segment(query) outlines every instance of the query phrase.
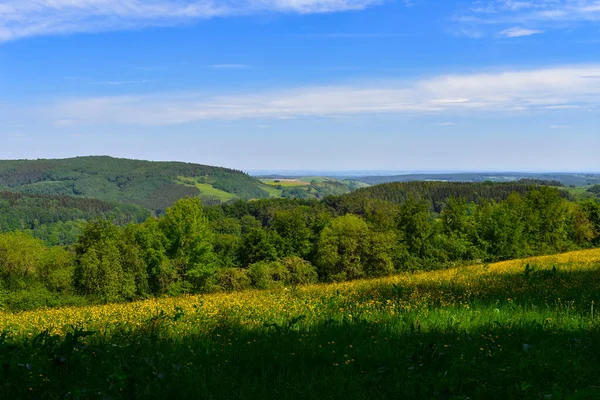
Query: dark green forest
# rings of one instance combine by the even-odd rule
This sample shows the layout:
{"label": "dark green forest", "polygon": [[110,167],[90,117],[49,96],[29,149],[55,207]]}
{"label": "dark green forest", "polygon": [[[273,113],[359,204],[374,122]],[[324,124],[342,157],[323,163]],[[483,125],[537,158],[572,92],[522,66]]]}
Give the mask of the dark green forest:
{"label": "dark green forest", "polygon": [[138,223],[146,220],[152,214],[149,210],[136,205],[119,202],[108,202],[95,199],[17,193],[11,192],[0,192],[0,232],[29,231],[33,236],[42,240],[49,245],[64,245],[74,243],[86,221],[98,218],[105,219],[119,225],[125,225],[132,222]]}
{"label": "dark green forest", "polygon": [[600,183],[600,174],[596,173],[526,173],[504,172],[459,172],[455,173],[431,173],[378,176],[373,176],[355,177],[354,179],[364,182],[371,185],[394,182],[427,181],[462,182],[469,182],[478,183],[489,181],[499,183],[506,183],[531,180],[540,181],[545,181],[552,186],[586,186]]}
{"label": "dark green forest", "polygon": [[197,183],[210,185],[215,189],[231,194],[240,199],[265,198],[270,196],[263,188],[261,182],[240,171],[217,167],[179,162],[156,162],[113,158],[104,156],[93,156],[58,160],[30,160],[0,161],[0,190],[24,193],[91,198],[107,201],[121,201],[139,205],[160,213],[180,198],[199,196],[205,197],[205,201],[210,201],[212,197],[204,195],[197,187],[184,185],[178,181],[180,177],[194,178]]}
{"label": "dark green forest", "polygon": [[[4,195],[1,221],[10,221],[20,229],[0,235],[0,306],[8,310],[114,301],[125,301],[156,296],[290,286],[316,282],[341,281],[392,274],[399,271],[437,269],[469,263],[482,263],[600,246],[600,203],[596,201],[577,201],[560,189],[534,184],[516,184],[416,182],[376,186],[340,196],[330,196],[321,201],[313,199],[262,199],[207,206],[198,197],[179,200],[161,216],[146,216],[140,208],[125,209],[105,202],[57,197]],[[69,218],[73,212],[90,221],[82,224],[78,238],[67,246],[50,246],[60,242],[26,230],[45,219],[44,209],[52,216],[50,204]],[[19,202],[32,204],[29,209],[39,209],[36,215],[18,214]]]}

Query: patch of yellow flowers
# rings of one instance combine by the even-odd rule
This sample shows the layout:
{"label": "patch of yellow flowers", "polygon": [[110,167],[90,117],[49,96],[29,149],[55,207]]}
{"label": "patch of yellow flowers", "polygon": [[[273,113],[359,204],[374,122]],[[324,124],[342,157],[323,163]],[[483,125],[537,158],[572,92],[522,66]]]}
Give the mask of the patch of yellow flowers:
{"label": "patch of yellow flowers", "polygon": [[[407,273],[381,278],[333,284],[323,284],[269,291],[254,290],[234,293],[222,293],[172,298],[158,298],[130,303],[42,310],[12,314],[0,312],[0,332],[5,331],[8,336],[32,336],[45,330],[52,334],[64,335],[74,325],[106,335],[116,331],[146,329],[154,321],[161,320],[162,327],[166,327],[170,336],[179,337],[211,331],[217,327],[233,324],[249,329],[267,324],[284,324],[296,316],[304,316],[302,324],[342,317],[348,320],[360,318],[376,322],[381,315],[397,315],[424,307],[462,307],[469,308],[471,300],[484,296],[496,295],[508,302],[528,289],[524,279],[524,269],[527,264],[535,266],[536,270],[550,272],[554,269],[571,272],[583,272],[560,282],[542,283],[563,289],[584,284],[589,287],[600,287],[600,249],[595,249],[533,258],[427,272]],[[540,292],[544,287],[535,287]]]}

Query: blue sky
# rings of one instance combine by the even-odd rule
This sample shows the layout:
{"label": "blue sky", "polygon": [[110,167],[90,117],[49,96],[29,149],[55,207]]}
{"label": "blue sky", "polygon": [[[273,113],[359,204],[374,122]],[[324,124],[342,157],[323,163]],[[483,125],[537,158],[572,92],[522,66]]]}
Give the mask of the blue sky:
{"label": "blue sky", "polygon": [[0,0],[0,158],[51,158],[101,154],[140,159],[188,161],[251,170],[373,170],[600,171],[600,0],[183,0]]}

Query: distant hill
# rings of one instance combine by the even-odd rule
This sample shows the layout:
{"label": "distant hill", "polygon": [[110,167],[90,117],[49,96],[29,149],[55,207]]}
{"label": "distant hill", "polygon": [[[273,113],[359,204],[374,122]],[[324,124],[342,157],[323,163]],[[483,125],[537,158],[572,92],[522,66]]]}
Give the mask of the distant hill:
{"label": "distant hill", "polygon": [[81,222],[96,218],[105,218],[116,224],[122,225],[132,222],[138,223],[142,222],[150,216],[151,212],[147,209],[137,205],[118,202],[109,202],[95,199],[79,198],[64,196],[55,196],[9,192],[0,192],[0,232],[10,232],[20,230],[32,231],[33,235],[53,245],[60,244],[68,244],[74,242],[80,231]]}
{"label": "distant hill", "polygon": [[525,179],[527,180],[554,181],[566,186],[585,186],[595,184],[600,184],[600,174],[586,173],[504,173],[501,172],[497,173],[442,173],[420,174],[412,174],[384,176],[370,176],[358,177],[352,178],[371,185],[393,182],[428,181],[459,182],[514,182]]}
{"label": "distant hill", "polygon": [[181,162],[157,162],[114,158],[106,156],[91,156],[64,159],[16,160],[0,160],[0,191],[4,191],[57,196],[69,196],[98,199],[105,201],[118,201],[136,204],[157,212],[162,212],[180,198],[188,196],[199,196],[207,203],[215,203],[238,199],[253,199],[270,197],[268,189],[262,182],[240,171],[224,168]]}
{"label": "distant hill", "polygon": [[[428,181],[415,181],[413,182],[396,182],[381,184],[357,190],[353,192],[342,196],[329,198],[325,201],[338,210],[345,212],[361,213],[365,206],[375,200],[385,201],[397,204],[403,204],[408,197],[423,198],[431,202],[435,211],[440,212],[450,197],[463,198],[470,202],[478,202],[485,199],[487,200],[502,201],[515,192],[525,194],[534,188],[546,185],[533,184],[526,182],[503,183],[483,182],[450,182]],[[572,195],[566,191],[560,191],[562,197],[571,199]]]}

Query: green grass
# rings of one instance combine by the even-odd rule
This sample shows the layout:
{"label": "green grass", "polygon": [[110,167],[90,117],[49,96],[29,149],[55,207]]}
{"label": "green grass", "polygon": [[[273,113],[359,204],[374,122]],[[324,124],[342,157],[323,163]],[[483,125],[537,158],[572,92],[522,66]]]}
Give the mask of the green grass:
{"label": "green grass", "polygon": [[177,183],[179,183],[187,186],[196,187],[200,192],[201,197],[204,197],[218,200],[224,203],[228,201],[233,200],[239,198],[234,194],[229,193],[219,189],[215,188],[209,183],[199,183],[197,179],[185,177],[178,177]]}
{"label": "green grass", "polygon": [[337,181],[337,179],[327,177],[319,176],[310,176],[306,177],[303,177],[299,178],[300,181],[310,183],[313,181],[319,182],[332,181]]}
{"label": "green grass", "polygon": [[226,202],[238,198],[236,195],[229,193],[219,189],[214,188],[211,184],[202,184],[198,183],[194,186],[200,190],[201,196],[203,196],[217,199],[222,202]]}
{"label": "green grass", "polygon": [[273,179],[264,179],[260,180],[266,185],[275,186],[280,186],[285,188],[302,187],[308,186],[309,182],[298,180]]}
{"label": "green grass", "polygon": [[21,330],[14,322],[0,339],[0,363],[4,380],[0,380],[0,398],[76,398],[293,399],[600,399],[600,321],[592,305],[600,303],[600,274],[599,251],[486,266],[480,266],[350,283],[266,292],[255,291],[148,302],[130,305],[91,308],[79,315],[77,309],[15,316],[36,324],[70,315],[74,324],[86,323],[85,329],[64,328],[71,335],[55,336],[50,333]]}
{"label": "green grass", "polygon": [[281,197],[282,191],[281,189],[278,189],[271,185],[266,184],[260,187],[262,188],[262,189],[269,193],[270,197],[278,198]]}

